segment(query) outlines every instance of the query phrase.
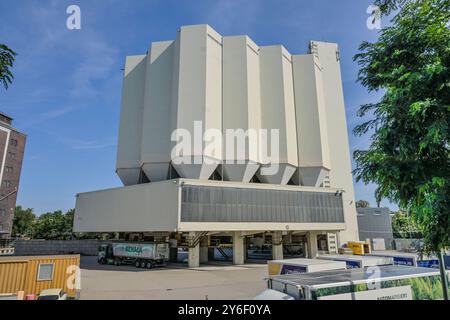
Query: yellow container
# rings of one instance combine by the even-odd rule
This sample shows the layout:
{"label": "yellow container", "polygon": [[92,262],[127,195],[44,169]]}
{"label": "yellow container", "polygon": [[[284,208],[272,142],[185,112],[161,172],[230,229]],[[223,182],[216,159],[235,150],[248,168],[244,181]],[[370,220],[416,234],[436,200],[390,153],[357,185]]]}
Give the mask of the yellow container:
{"label": "yellow container", "polygon": [[56,255],[54,256],[14,256],[0,257],[0,295],[9,294],[14,295],[23,290],[24,295],[31,294],[38,295],[41,291],[46,289],[61,288],[70,296],[76,296],[76,289],[75,281],[79,275],[80,255]]}
{"label": "yellow container", "polygon": [[349,241],[347,245],[349,247],[348,248],[352,249],[353,254],[357,255],[361,255],[370,254],[371,252],[371,250],[370,243],[361,241]]}

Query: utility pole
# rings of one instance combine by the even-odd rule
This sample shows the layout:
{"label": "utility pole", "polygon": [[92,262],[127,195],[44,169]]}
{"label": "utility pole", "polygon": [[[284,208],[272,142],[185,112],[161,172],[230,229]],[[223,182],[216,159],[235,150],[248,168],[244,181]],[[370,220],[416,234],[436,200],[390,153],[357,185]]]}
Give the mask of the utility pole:
{"label": "utility pole", "polygon": [[442,248],[438,254],[439,266],[441,281],[443,292],[443,299],[445,300],[449,300],[448,285],[448,280],[445,267],[444,254],[444,252]]}

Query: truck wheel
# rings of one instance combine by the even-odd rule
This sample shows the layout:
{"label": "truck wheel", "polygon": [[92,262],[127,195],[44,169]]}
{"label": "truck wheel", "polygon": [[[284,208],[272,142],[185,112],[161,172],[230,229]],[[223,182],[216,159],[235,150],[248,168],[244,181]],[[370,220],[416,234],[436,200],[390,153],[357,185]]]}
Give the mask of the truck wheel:
{"label": "truck wheel", "polygon": [[153,267],[152,261],[151,263],[149,260],[146,264],[146,268],[148,269],[152,269]]}
{"label": "truck wheel", "polygon": [[146,267],[146,263],[143,259],[143,261],[141,261],[140,266],[141,268],[145,268]]}
{"label": "truck wheel", "polygon": [[140,261],[138,260],[136,260],[135,265],[136,268],[139,268],[140,266]]}
{"label": "truck wheel", "polygon": [[121,264],[119,260],[120,259],[114,259],[114,263],[113,261],[114,266],[119,266]]}

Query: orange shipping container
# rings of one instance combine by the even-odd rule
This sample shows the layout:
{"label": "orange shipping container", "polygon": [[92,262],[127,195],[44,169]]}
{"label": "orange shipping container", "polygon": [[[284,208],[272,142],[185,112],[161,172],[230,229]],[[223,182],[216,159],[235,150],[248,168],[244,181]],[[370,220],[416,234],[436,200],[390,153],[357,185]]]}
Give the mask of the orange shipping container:
{"label": "orange shipping container", "polygon": [[0,257],[0,295],[12,294],[16,295],[20,291],[24,291],[24,295],[31,294],[39,295],[42,290],[56,288],[61,288],[70,296],[75,297],[77,293],[77,281],[79,281],[79,275],[80,255],[56,255],[54,256],[14,256]]}

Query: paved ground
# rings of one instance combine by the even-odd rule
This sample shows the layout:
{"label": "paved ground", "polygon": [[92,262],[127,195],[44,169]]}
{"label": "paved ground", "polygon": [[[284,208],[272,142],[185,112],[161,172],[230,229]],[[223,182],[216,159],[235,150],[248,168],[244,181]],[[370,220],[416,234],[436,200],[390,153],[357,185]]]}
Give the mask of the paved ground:
{"label": "paved ground", "polygon": [[129,266],[106,266],[97,264],[96,257],[81,257],[81,300],[100,299],[114,300],[131,299],[185,299],[189,300],[220,299],[251,299],[265,289],[266,284],[264,279],[267,275],[267,269],[266,264],[252,264],[240,266],[224,265],[207,265],[194,269],[189,269],[178,265],[152,270],[139,269]]}

